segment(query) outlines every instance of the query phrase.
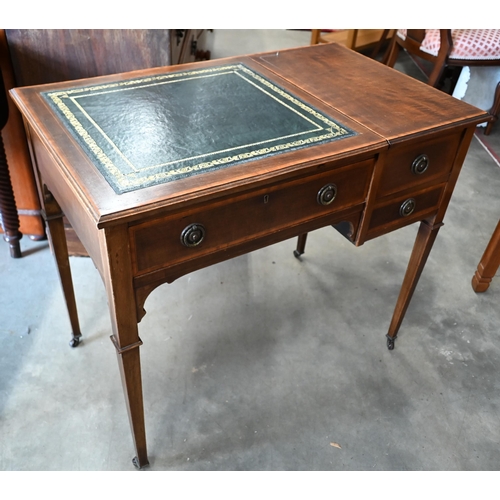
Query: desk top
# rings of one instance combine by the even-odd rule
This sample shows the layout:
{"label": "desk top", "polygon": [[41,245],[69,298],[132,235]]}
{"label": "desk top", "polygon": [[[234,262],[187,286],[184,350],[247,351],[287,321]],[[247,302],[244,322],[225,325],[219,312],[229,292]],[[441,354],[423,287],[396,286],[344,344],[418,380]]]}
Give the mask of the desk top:
{"label": "desk top", "polygon": [[215,67],[173,72],[96,85],[74,87],[42,94],[117,194],[147,187],[250,161],[348,137],[355,133],[263,76],[241,64],[225,64]]}
{"label": "desk top", "polygon": [[[486,113],[368,58],[336,44],[326,44],[283,51],[132,72],[76,81],[14,89],[10,93],[31,127],[33,144],[42,143],[54,166],[41,172],[54,186],[61,182],[80,200],[99,227],[122,220],[133,220],[146,212],[173,207],[182,202],[184,206],[264,184],[272,180],[284,180],[326,161],[356,161],[371,157],[401,140],[460,124],[481,123],[487,117]],[[151,121],[148,100],[140,99],[133,101],[132,125],[126,119],[131,107],[131,100],[120,101],[120,113],[99,112],[99,105],[111,95],[102,92],[115,89],[144,87],[145,82],[178,82],[180,77],[193,74],[217,77],[189,80],[191,97],[206,91],[210,98],[198,100],[180,99],[181,106],[163,108],[160,119]],[[125,138],[111,132],[117,126],[138,127],[146,141],[139,151],[135,142],[115,144]],[[86,114],[91,117],[86,128],[94,131],[106,128],[87,143],[71,123],[72,117],[82,118]],[[173,124],[160,138],[168,146],[158,149],[158,136],[144,132],[166,121]],[[104,161],[96,161],[99,155],[92,151],[92,142],[105,147]],[[237,130],[245,130],[244,137],[235,143],[226,140]],[[124,172],[135,178],[133,184],[119,184]],[[137,175],[134,168],[143,173],[152,167],[157,167],[152,177]],[[306,141],[302,144],[289,136],[305,134]],[[89,114],[85,101],[100,104]],[[229,85],[219,85],[225,68],[232,68],[224,77]],[[233,148],[250,158],[239,158],[237,154],[225,154]],[[186,176],[181,168],[204,173]],[[165,163],[175,164],[171,171],[157,166]],[[162,91],[158,94],[164,102],[172,97]],[[69,114],[58,105],[57,98],[66,104]],[[184,83],[169,86],[169,90],[184,88]],[[271,139],[269,151],[259,145]],[[224,105],[214,106],[214,93]],[[171,183],[161,180],[173,171]],[[153,84],[147,92],[156,91],[161,87]],[[226,111],[242,104],[237,113]],[[191,103],[195,109],[190,115],[187,111]],[[193,121],[198,126],[191,136]],[[201,149],[192,148],[195,143],[202,144]],[[228,89],[234,92],[228,101]],[[263,128],[255,127],[260,119]],[[187,154],[178,144],[188,148]],[[118,161],[121,166],[112,172]],[[222,164],[231,168],[218,168]],[[231,133],[224,131],[226,125]]]}

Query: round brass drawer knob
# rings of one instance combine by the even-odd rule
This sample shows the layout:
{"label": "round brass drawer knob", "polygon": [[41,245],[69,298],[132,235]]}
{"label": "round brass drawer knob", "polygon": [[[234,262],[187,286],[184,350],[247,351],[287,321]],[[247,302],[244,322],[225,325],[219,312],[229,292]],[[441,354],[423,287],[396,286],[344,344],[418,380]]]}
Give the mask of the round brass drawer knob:
{"label": "round brass drawer knob", "polygon": [[402,203],[402,204],[400,208],[400,214],[402,217],[406,217],[412,214],[416,208],[416,204],[415,199],[411,198],[406,200]]}
{"label": "round brass drawer knob", "polygon": [[327,206],[331,204],[334,200],[337,194],[337,186],[334,184],[327,184],[320,189],[317,196],[317,202],[321,205]]}
{"label": "round brass drawer knob", "polygon": [[203,240],[205,236],[206,232],[205,227],[201,224],[197,223],[193,223],[188,226],[182,231],[181,236],[181,241],[184,246],[189,247],[195,247],[199,245]]}
{"label": "round brass drawer knob", "polygon": [[428,169],[429,165],[429,159],[427,155],[423,154],[417,157],[413,162],[411,168],[412,173],[416,175],[420,175],[422,174]]}

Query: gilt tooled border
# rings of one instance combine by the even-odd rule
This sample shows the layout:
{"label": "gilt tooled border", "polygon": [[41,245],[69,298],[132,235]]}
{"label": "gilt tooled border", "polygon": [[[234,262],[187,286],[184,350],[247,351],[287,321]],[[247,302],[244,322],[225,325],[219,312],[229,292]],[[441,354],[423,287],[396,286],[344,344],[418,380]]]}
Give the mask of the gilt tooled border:
{"label": "gilt tooled border", "polygon": [[[112,177],[112,182],[107,178],[110,183],[114,182],[119,192],[126,192],[145,186],[167,182],[189,174],[220,166],[252,159],[312,145],[320,142],[324,142],[345,136],[356,135],[353,131],[343,127],[258,74],[241,64],[236,64],[205,69],[171,73],[81,88],[75,88],[52,92],[44,94],[64,116],[74,131],[81,139],[100,163]],[[184,77],[191,77],[196,78],[220,74],[229,72],[242,71],[258,82],[288,101],[325,124],[326,132],[318,136],[295,140],[287,143],[264,147],[243,153],[201,162],[197,164],[184,166],[157,173],[153,175],[140,175],[143,171],[152,167],[145,167],[135,172],[124,174],[101,148],[64,102],[63,99],[69,99],[73,94],[91,95],[104,91],[140,88],[146,84],[152,84],[163,81],[178,80]],[[114,144],[109,137],[104,135],[110,144]]]}

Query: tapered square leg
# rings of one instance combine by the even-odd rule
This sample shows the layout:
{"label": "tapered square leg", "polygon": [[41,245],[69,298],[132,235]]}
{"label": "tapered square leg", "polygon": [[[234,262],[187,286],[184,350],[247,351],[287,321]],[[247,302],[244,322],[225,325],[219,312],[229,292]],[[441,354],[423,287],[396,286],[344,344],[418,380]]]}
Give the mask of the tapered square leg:
{"label": "tapered square leg", "polygon": [[305,252],[305,247],[308,233],[305,233],[298,236],[297,245],[296,250],[294,250],[294,256],[299,259],[300,259],[301,255]]}
{"label": "tapered square leg", "polygon": [[79,323],[73,284],[66,238],[63,219],[63,214],[58,204],[51,194],[45,189],[43,197],[43,209],[42,213],[48,226],[48,235],[50,244],[55,258],[60,279],[72,329],[72,338],[70,342],[70,347],[75,347],[79,345],[82,336]]}
{"label": "tapered square leg", "polygon": [[147,450],[145,428],[140,360],[139,347],[140,343],[122,351],[116,343],[116,340],[112,337],[113,342],[117,350],[117,356],[128,414],[134,443],[135,452],[135,456],[132,461],[137,468],[141,469],[149,464],[147,456]]}
{"label": "tapered square leg", "polygon": [[432,225],[426,221],[422,221],[419,228],[408,266],[387,335],[387,346],[389,350],[394,349],[394,344],[400,327],[413,294],[430,252],[437,236],[439,229],[443,223]]}
{"label": "tapered square leg", "polygon": [[128,227],[123,225],[107,228],[101,233],[101,246],[104,259],[104,279],[107,293],[113,331],[111,339],[116,349],[125,399],[135,451],[134,464],[139,469],[148,465],[143,401],[141,370],[139,348],[142,342],[138,334],[138,322],[135,291],[134,291],[130,250],[128,242]]}

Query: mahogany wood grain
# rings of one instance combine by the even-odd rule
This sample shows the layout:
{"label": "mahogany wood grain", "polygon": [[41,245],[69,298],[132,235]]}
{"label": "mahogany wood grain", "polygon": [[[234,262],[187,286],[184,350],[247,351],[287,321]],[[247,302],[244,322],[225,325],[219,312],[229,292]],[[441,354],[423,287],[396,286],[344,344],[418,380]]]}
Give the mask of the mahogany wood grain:
{"label": "mahogany wood grain", "polygon": [[[201,205],[183,213],[135,225],[130,228],[131,243],[136,259],[134,266],[135,274],[139,275],[164,267],[167,260],[173,265],[211,253],[230,250],[231,247],[240,245],[246,241],[254,240],[307,221],[324,217],[363,203],[367,192],[372,173],[373,162],[365,161],[357,164],[291,182],[285,183],[233,197],[230,201],[224,200],[209,206]],[[191,223],[202,223],[207,231],[204,244],[188,250],[179,244],[179,238],[183,229]],[[333,182],[337,188],[337,194],[331,205],[323,206],[316,201],[317,194],[322,187]]]}
{"label": "mahogany wood grain", "polygon": [[[367,239],[369,239],[407,225],[412,222],[418,221],[423,219],[428,215],[435,213],[441,199],[445,185],[434,186],[418,192],[407,192],[403,195],[375,207],[372,213]],[[415,209],[408,215],[403,215],[402,210],[402,206],[408,200],[414,200]]]}
{"label": "mahogany wood grain", "polygon": [[[299,237],[297,256],[303,253],[308,231],[331,225],[337,226],[356,245],[416,222],[421,224],[387,336],[388,348],[392,348],[417,283],[443,219],[476,125],[484,121],[486,113],[416,81],[359,54],[333,44],[184,65],[183,70],[206,68],[227,63],[242,63],[354,131],[355,135],[331,142],[296,150],[117,195],[42,97],[39,92],[65,88],[67,82],[13,90],[12,96],[26,120],[34,163],[41,176],[41,181],[53,195],[82,240],[103,277],[109,300],[113,332],[136,453],[136,466],[143,467],[147,462],[140,369],[138,323],[144,315],[144,302],[151,291],[163,283],[170,283],[182,275],[295,236]],[[92,85],[177,71],[178,66],[146,70],[82,80],[79,85]],[[183,246],[181,234],[190,223],[202,223],[206,229],[205,239],[195,248]],[[318,190],[327,183],[336,183],[339,192],[331,205],[323,206],[318,200]],[[412,211],[401,211],[410,198],[416,203]],[[428,157],[429,165],[421,161],[422,154]],[[416,161],[422,172],[414,173]]]}
{"label": "mahogany wood grain", "polygon": [[[262,55],[253,56],[253,60],[260,64],[351,118],[358,121],[393,144],[399,141],[407,141],[411,135],[417,136],[432,133],[443,133],[456,127],[458,121],[466,122],[476,116],[477,108],[471,107],[467,110],[462,107],[464,103],[440,91],[362,55],[335,44],[325,44],[301,48],[307,60],[307,79],[303,74],[303,61],[295,56],[293,49]],[[487,113],[483,111],[483,116],[488,117]]]}
{"label": "mahogany wood grain", "polygon": [[131,258],[130,249],[128,245],[128,230],[126,226],[122,225],[104,229],[100,234],[100,241],[104,258],[104,280],[107,292],[110,309],[113,334],[111,338],[116,349],[126,404],[130,422],[136,455],[133,460],[136,466],[141,469],[148,464],[142,390],[142,383],[139,348],[142,342],[138,334],[136,308],[130,306],[135,303],[135,296],[133,287]]}

